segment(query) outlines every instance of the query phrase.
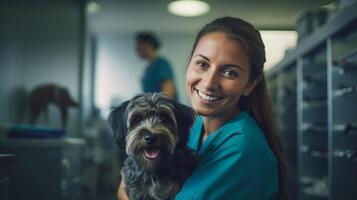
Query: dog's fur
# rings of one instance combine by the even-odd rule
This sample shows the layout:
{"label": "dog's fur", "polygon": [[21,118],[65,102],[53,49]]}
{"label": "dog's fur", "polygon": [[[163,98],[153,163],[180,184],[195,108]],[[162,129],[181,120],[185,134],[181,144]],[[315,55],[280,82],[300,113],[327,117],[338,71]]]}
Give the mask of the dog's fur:
{"label": "dog's fur", "polygon": [[39,86],[32,91],[30,95],[30,123],[33,124],[37,121],[42,111],[47,111],[48,104],[52,103],[58,107],[60,111],[61,117],[61,128],[65,128],[67,123],[68,117],[68,111],[69,107],[77,107],[80,105],[72,99],[67,89],[57,85],[53,84],[48,84]]}
{"label": "dog's fur", "polygon": [[[128,156],[125,161],[122,173],[129,199],[134,200],[160,200],[173,199],[184,181],[190,175],[196,164],[196,156],[186,146],[189,130],[193,123],[195,118],[194,112],[191,108],[175,102],[164,97],[163,95],[154,93],[155,94],[145,94],[139,95],[115,108],[110,114],[108,120],[113,130],[115,139],[120,148],[125,149]],[[148,155],[154,155],[154,159]]]}

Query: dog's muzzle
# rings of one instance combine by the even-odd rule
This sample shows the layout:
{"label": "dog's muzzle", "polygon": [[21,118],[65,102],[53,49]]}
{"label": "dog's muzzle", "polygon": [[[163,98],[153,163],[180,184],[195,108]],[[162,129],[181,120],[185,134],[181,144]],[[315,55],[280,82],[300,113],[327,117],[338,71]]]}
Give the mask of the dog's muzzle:
{"label": "dog's muzzle", "polygon": [[144,138],[145,143],[149,146],[144,149],[144,155],[146,158],[151,160],[156,159],[160,156],[160,148],[156,147],[155,146],[156,143],[158,139],[158,136],[155,135],[150,133],[146,133],[143,138]]}

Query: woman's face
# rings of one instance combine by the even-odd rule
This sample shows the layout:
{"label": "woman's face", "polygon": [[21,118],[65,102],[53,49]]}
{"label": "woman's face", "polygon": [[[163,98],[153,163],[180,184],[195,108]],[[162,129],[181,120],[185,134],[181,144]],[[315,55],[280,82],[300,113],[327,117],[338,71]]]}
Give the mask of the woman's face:
{"label": "woman's face", "polygon": [[186,79],[186,91],[191,101],[193,109],[199,114],[208,117],[221,117],[225,118],[233,115],[239,111],[238,102],[242,94],[243,95],[249,95],[255,86],[255,82],[249,83],[250,68],[248,56],[243,49],[240,43],[230,38],[223,32],[213,32],[205,35],[200,39],[194,51],[189,65],[187,70]]}

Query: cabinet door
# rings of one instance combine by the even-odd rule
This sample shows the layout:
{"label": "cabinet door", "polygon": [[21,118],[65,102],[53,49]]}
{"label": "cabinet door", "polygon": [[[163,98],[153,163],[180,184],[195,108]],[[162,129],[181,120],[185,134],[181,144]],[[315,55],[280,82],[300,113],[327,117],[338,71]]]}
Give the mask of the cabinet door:
{"label": "cabinet door", "polygon": [[300,88],[299,86],[300,94],[299,98],[300,104],[299,111],[301,116],[299,122],[299,178],[300,188],[299,195],[300,199],[328,199],[329,192],[328,181],[328,159],[327,108],[327,48],[326,43],[324,43],[311,51],[306,53],[302,58],[301,71],[301,76],[299,76]]}
{"label": "cabinet door", "polygon": [[273,104],[275,108],[274,110],[276,114],[277,120],[278,129],[278,133],[281,139],[283,148],[283,152],[287,162],[287,166],[286,191],[290,200],[298,199],[297,198],[298,179],[297,176],[298,172],[297,165],[297,68],[296,63],[293,63],[279,74],[276,79],[276,87],[275,94],[276,96]]}
{"label": "cabinet door", "polygon": [[61,163],[62,169],[61,167],[62,172],[61,183],[61,188],[62,198],[68,200],[78,200],[82,199],[81,193],[82,181],[83,176],[82,175],[82,164],[83,150],[81,146],[73,146],[65,148],[62,150],[63,155]]}
{"label": "cabinet door", "polygon": [[340,199],[349,200],[356,199],[357,177],[357,28],[356,30],[357,20],[354,23],[342,30],[331,38],[331,50],[332,82],[331,86],[332,94],[332,119],[331,117],[332,125],[332,139],[331,143],[332,145],[331,178],[331,199]]}

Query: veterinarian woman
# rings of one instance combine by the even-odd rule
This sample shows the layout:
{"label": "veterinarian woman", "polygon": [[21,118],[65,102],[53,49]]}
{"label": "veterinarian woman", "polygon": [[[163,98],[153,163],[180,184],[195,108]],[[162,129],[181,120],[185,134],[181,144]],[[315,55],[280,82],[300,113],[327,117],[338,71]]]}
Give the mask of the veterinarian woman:
{"label": "veterinarian woman", "polygon": [[[224,17],[215,20],[203,27],[197,36],[191,55],[186,77],[186,90],[194,110],[199,115],[191,131],[188,145],[199,154],[198,166],[186,181],[177,195],[175,200],[248,200],[285,199],[284,184],[284,175],[285,170],[280,141],[276,133],[275,125],[267,90],[263,70],[265,59],[264,45],[258,31],[250,24],[238,18]],[[123,191],[120,187],[118,194],[122,197]]]}

